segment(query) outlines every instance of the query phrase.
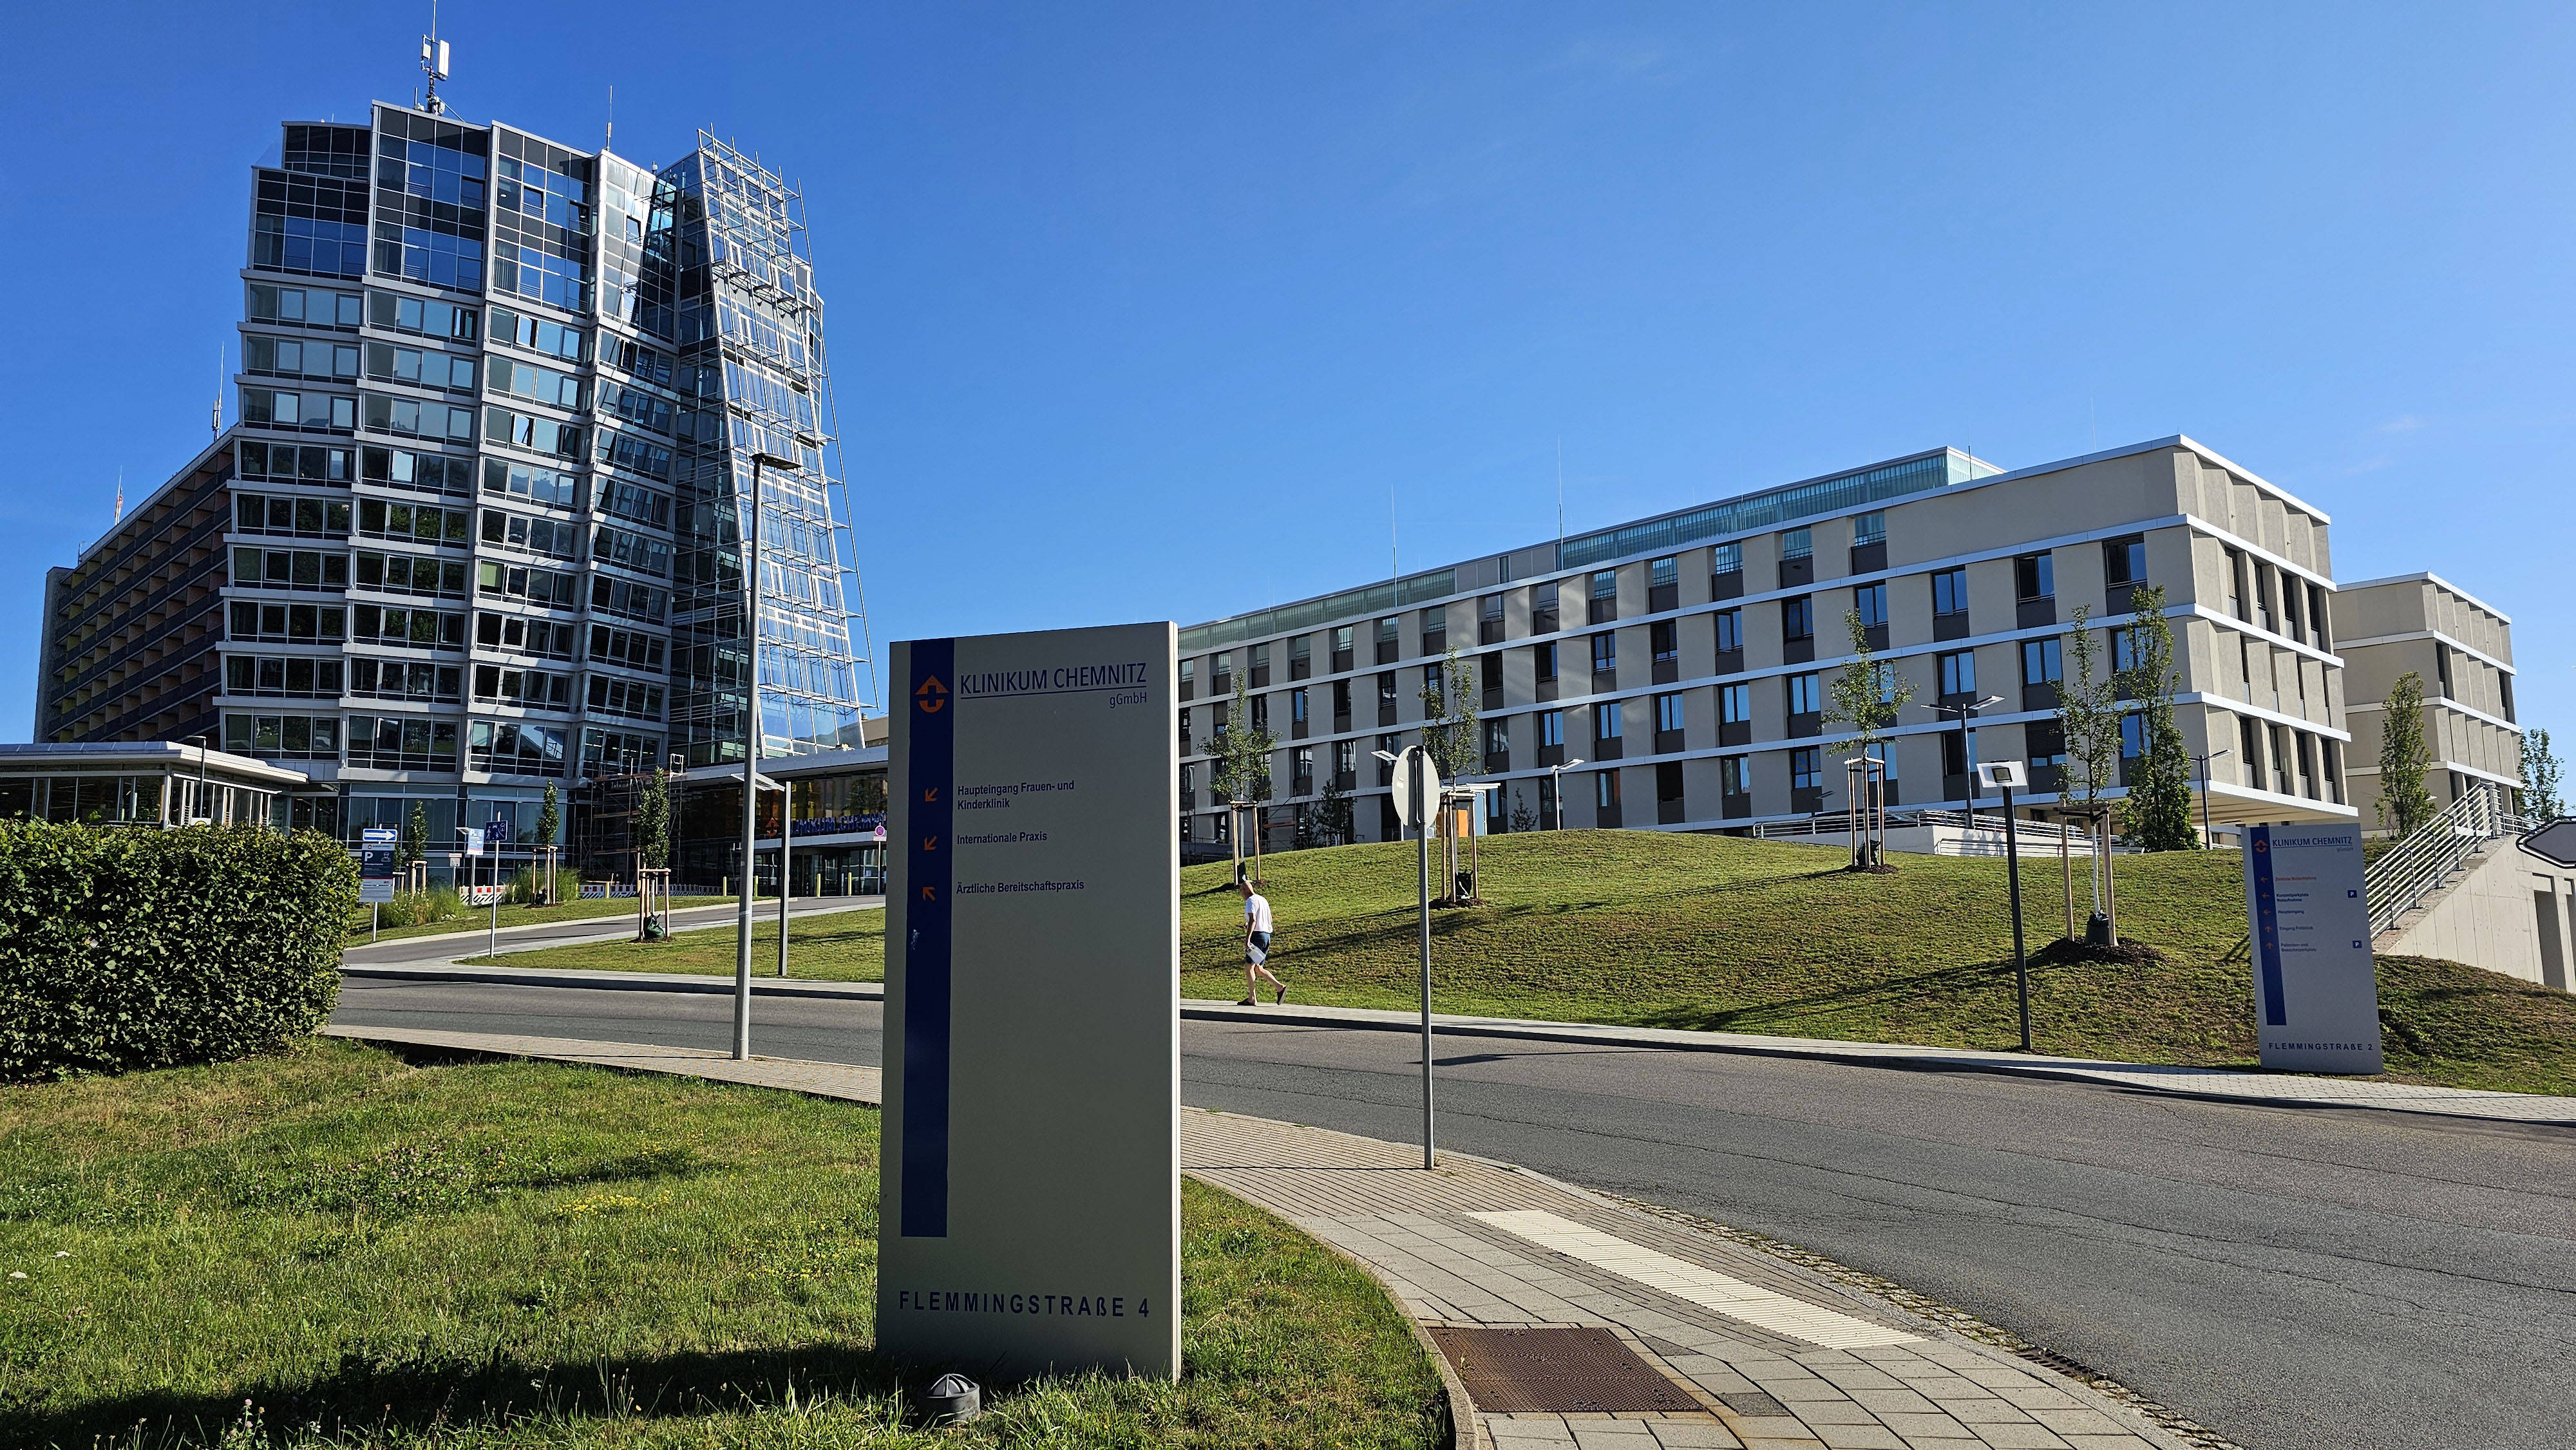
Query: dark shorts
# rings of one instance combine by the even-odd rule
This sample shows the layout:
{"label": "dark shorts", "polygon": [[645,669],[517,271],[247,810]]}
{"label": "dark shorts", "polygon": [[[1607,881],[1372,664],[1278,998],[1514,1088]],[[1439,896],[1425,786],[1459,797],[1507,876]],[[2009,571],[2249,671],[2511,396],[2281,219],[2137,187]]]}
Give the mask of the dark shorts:
{"label": "dark shorts", "polygon": [[1273,934],[1266,932],[1252,932],[1250,936],[1250,944],[1247,954],[1248,961],[1253,965],[1261,965],[1266,961]]}

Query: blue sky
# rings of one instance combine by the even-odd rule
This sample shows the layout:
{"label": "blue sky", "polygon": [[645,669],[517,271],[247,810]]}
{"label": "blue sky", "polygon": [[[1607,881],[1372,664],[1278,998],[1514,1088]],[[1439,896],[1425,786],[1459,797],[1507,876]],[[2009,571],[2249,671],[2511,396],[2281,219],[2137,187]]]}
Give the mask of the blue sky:
{"label": "blue sky", "polygon": [[[2576,12],[2563,7],[1812,7],[1447,5],[843,6],[824,11],[448,1],[456,111],[596,145],[615,86],[619,151],[658,163],[707,124],[806,188],[877,639],[1146,618],[1202,619],[1384,576],[1392,538],[1408,571],[1553,535],[1562,447],[1566,524],[1576,530],[1947,442],[2011,467],[2183,431],[2329,511],[2341,578],[2432,568],[2515,617],[2524,719],[2552,725],[2576,698],[2561,614],[2571,433]],[[409,99],[425,6],[50,7],[16,21],[3,116],[18,159],[1,216],[21,278],[4,373],[18,460],[0,505],[1,741],[28,738],[41,577],[105,528],[120,466],[136,499],[202,446],[218,348],[234,337],[251,165],[286,118],[359,117],[372,97]]]}

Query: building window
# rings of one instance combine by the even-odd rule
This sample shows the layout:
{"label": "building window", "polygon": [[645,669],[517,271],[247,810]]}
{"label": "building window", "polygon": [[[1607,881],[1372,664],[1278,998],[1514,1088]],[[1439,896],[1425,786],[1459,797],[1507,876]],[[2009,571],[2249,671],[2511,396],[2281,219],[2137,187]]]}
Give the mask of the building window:
{"label": "building window", "polygon": [[1547,581],[1533,587],[1533,631],[1537,633],[1552,633],[1558,626],[1560,586],[1558,581]]}
{"label": "building window", "polygon": [[1887,625],[1887,586],[1882,582],[1853,590],[1855,607],[1865,628],[1878,628]]}
{"label": "building window", "polygon": [[1787,676],[1786,680],[1789,712],[1793,715],[1821,713],[1821,694],[1818,673],[1808,672]]}
{"label": "building window", "polygon": [[1721,654],[1741,651],[1743,647],[1741,609],[1731,609],[1715,613],[1716,648]]}
{"label": "building window", "polygon": [[1934,573],[1931,577],[1932,585],[1933,611],[1937,616],[1963,613],[1968,609],[1967,572],[1964,566]]}
{"label": "building window", "polygon": [[1484,752],[1490,756],[1505,755],[1509,749],[1509,721],[1503,718],[1489,718],[1484,723]]}
{"label": "building window", "polygon": [[2103,543],[2106,585],[2114,588],[2144,583],[2147,579],[2145,542],[2142,535],[2133,535],[2125,538],[2109,540]]}
{"label": "building window", "polygon": [[1720,709],[1720,723],[1730,725],[1747,723],[1750,719],[1749,684],[1737,683],[1720,687],[1718,694]]}
{"label": "building window", "polygon": [[1551,682],[1558,678],[1556,645],[1551,641],[1533,647],[1536,679],[1542,682]]}
{"label": "building window", "polygon": [[1742,756],[1727,756],[1719,761],[1720,794],[1728,796],[1744,796],[1750,793],[1749,775],[1747,758]]}
{"label": "building window", "polygon": [[1677,587],[1678,577],[1678,561],[1676,557],[1669,556],[1651,560],[1649,567],[1649,588],[1664,588]]}
{"label": "building window", "polygon": [[1338,670],[1348,668],[1348,658],[1353,648],[1354,626],[1340,626],[1332,631],[1332,651],[1335,657],[1333,668]]}
{"label": "building window", "polygon": [[1653,663],[1658,665],[1678,664],[1678,630],[1674,621],[1663,621],[1650,626],[1650,640]]}
{"label": "building window", "polygon": [[1593,727],[1595,739],[1601,741],[1618,740],[1622,735],[1622,706],[1616,702],[1601,702],[1593,707]]}
{"label": "building window", "polygon": [[2054,638],[2027,641],[2022,642],[2022,681],[2025,685],[2056,684],[2062,679],[2062,641]]}
{"label": "building window", "polygon": [[1596,673],[1616,670],[1616,635],[1609,631],[1590,636],[1592,663],[1592,668]]}
{"label": "building window", "polygon": [[1858,515],[1854,522],[1854,545],[1859,546],[1884,542],[1886,538],[1885,512],[1873,511]]}
{"label": "building window", "polygon": [[1781,558],[1788,559],[1808,557],[1812,555],[1812,532],[1810,528],[1802,527],[1785,531],[1781,536]]}
{"label": "building window", "polygon": [[1293,675],[1302,676],[1311,661],[1311,636],[1301,634],[1290,639],[1288,653]]}
{"label": "building window", "polygon": [[1786,640],[1812,639],[1814,634],[1812,596],[1798,596],[1782,601],[1783,635]]}
{"label": "building window", "polygon": [[[2066,763],[2066,748],[2061,722],[2052,719],[2033,721],[2024,726],[2028,764],[2034,774],[2033,789],[2044,788],[2036,772],[2062,770]],[[2055,775],[2047,778],[2054,783]]]}
{"label": "building window", "polygon": [[1589,588],[1591,598],[1595,600],[1615,600],[1617,596],[1617,576],[1615,570],[1603,570],[1592,573]]}
{"label": "building window", "polygon": [[1563,710],[1540,711],[1537,717],[1537,744],[1541,747],[1563,747],[1564,741]]}
{"label": "building window", "polygon": [[1726,543],[1713,546],[1711,567],[1713,575],[1718,575],[1742,572],[1742,547],[1740,543]]}
{"label": "building window", "polygon": [[1937,660],[1940,694],[1945,697],[1972,698],[1976,691],[1975,658],[1972,650],[1940,654]]}
{"label": "building window", "polygon": [[1685,696],[1679,693],[1658,695],[1655,700],[1656,718],[1657,733],[1678,732],[1685,728]]}
{"label": "building window", "polygon": [[1334,744],[1334,764],[1336,775],[1345,778],[1354,776],[1356,768],[1356,741],[1341,741]]}
{"label": "building window", "polygon": [[2017,598],[2028,600],[2054,597],[2053,570],[2053,554],[2043,552],[2020,556],[2015,561]]}
{"label": "building window", "polygon": [[1621,805],[1620,774],[1617,770],[1604,770],[1595,773],[1594,778],[1596,785],[1596,807],[1604,811],[1617,811]]}
{"label": "building window", "polygon": [[1821,788],[1821,750],[1816,746],[1791,751],[1789,755],[1790,783],[1793,791],[1814,790]]}

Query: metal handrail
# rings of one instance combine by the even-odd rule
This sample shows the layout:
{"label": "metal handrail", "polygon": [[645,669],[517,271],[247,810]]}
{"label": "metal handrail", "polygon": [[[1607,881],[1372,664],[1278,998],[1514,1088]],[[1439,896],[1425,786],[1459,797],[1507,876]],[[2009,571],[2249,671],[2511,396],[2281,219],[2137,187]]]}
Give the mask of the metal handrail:
{"label": "metal handrail", "polygon": [[2468,861],[2496,839],[2521,833],[2527,823],[2509,809],[2504,788],[2482,781],[2365,868],[2365,897],[2372,932],[2386,931],[2400,917],[2422,905]]}

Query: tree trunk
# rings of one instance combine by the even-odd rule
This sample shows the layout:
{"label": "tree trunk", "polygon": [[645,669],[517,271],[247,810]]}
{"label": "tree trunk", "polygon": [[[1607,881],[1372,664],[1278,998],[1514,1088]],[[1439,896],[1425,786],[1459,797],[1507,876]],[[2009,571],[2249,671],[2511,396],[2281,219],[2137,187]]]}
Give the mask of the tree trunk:
{"label": "tree trunk", "polygon": [[2071,845],[2066,827],[2067,821],[2061,817],[2059,824],[2062,875],[2064,880],[2065,924],[2064,938],[2070,941],[2075,939],[2071,869]]}

